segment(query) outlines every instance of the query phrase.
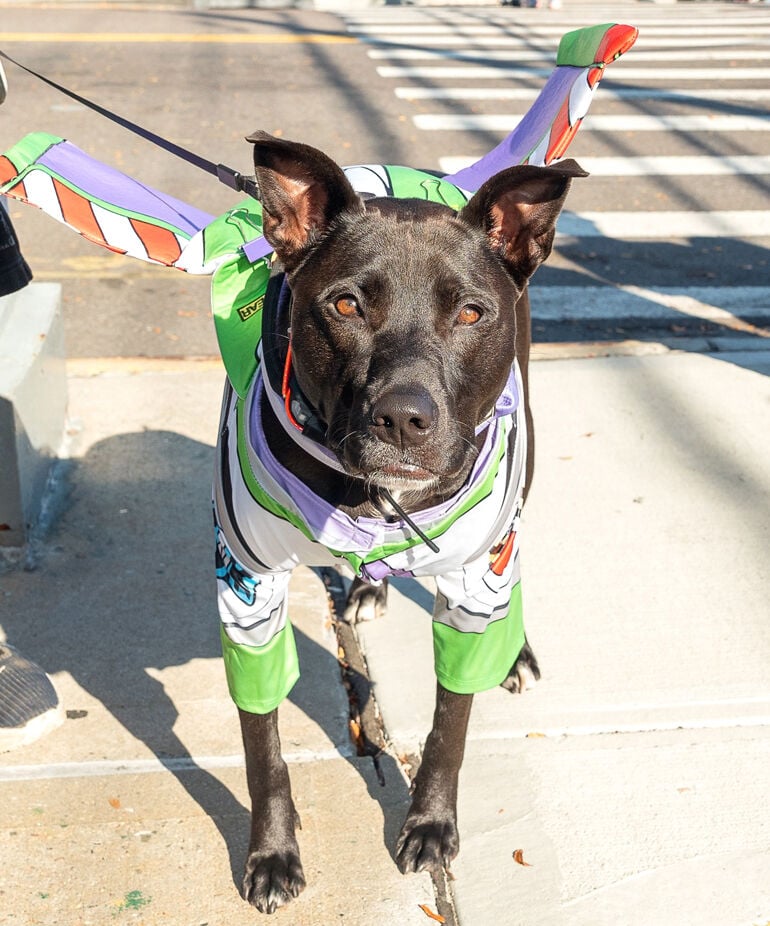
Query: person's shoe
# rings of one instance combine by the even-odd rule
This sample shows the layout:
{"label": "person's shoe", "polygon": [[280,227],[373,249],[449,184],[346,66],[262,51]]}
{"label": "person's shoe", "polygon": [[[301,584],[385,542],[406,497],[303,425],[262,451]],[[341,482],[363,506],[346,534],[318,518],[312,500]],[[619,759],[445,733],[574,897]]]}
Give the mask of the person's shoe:
{"label": "person's shoe", "polygon": [[59,725],[63,718],[56,692],[49,678],[39,666],[24,657],[13,647],[0,641],[0,753],[9,751],[32,742]]}

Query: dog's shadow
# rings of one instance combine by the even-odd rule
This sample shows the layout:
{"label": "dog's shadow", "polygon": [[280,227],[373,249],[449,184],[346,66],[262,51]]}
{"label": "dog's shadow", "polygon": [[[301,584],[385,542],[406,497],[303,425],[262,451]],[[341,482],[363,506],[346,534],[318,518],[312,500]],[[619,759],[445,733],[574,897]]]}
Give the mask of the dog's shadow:
{"label": "dog's shadow", "polygon": [[[216,825],[228,850],[234,883],[240,887],[249,834],[249,810],[212,772],[200,767],[176,729],[180,711],[154,672],[200,660],[221,660],[213,571],[213,525],[209,500],[214,448],[172,432],[150,430],[111,437],[92,446],[85,456],[70,467],[64,511],[44,544],[37,570],[7,576],[10,593],[1,619],[7,641],[50,673],[67,672],[170,770],[182,787]],[[356,758],[349,743],[340,743],[340,717],[329,717],[307,680],[300,679],[289,699],[321,728],[362,776],[370,794],[383,808],[383,841],[392,855],[405,810],[408,789],[392,758],[382,755],[379,764],[388,787],[381,787],[368,759]],[[342,686],[335,656],[295,627],[300,666],[319,668]],[[66,723],[75,725],[81,704],[63,704],[74,715]],[[239,753],[241,744],[235,721],[231,753]]]}

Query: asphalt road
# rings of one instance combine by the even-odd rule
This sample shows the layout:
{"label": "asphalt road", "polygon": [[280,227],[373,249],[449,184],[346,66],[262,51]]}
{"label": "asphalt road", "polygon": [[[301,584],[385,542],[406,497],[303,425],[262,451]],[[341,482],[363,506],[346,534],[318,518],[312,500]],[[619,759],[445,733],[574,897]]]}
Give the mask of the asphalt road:
{"label": "asphalt road", "polygon": [[[573,27],[609,20],[609,10],[574,3],[564,12],[477,6],[471,9],[386,7],[339,16],[309,11],[122,9],[3,7],[0,48],[63,84],[211,160],[249,172],[250,148],[242,137],[257,128],[317,145],[342,163],[380,162],[439,168],[444,157],[480,157],[506,134],[496,123],[524,112],[529,102],[494,99],[495,93],[541,87],[540,74],[473,76],[474,66],[499,68],[540,55],[553,61],[557,36]],[[737,314],[742,322],[763,324],[770,309],[769,235],[750,223],[767,208],[770,69],[764,66],[770,33],[763,27],[761,8],[732,4],[712,4],[664,6],[613,4],[611,19],[642,25],[642,40],[611,70],[569,154],[597,163],[590,179],[576,184],[567,207],[581,216],[609,215],[615,230],[563,235],[552,260],[537,275],[547,318],[534,324],[537,339],[656,337],[662,327],[670,334],[727,333],[732,329],[694,313],[650,321],[621,305],[597,320],[580,308],[587,292],[629,296],[632,288],[653,289],[665,300],[674,292]],[[39,280],[57,280],[63,285],[68,352],[72,357],[213,356],[217,350],[208,308],[208,280],[148,265],[100,250],[31,208],[13,202],[11,211],[27,258]],[[96,158],[216,215],[238,198],[211,177],[157,149],[9,65],[10,94],[0,113],[0,149],[9,146],[29,131],[46,131],[66,137]],[[618,175],[618,165],[663,156],[671,161],[629,176]],[[729,213],[748,226],[721,235],[707,221]],[[673,87],[686,96],[671,100],[650,91]],[[746,82],[729,72],[747,68],[757,72]],[[602,130],[590,128],[593,116],[610,117]],[[676,215],[685,216],[686,235],[671,225]],[[453,68],[446,77],[431,69]],[[662,68],[677,70],[663,80]]]}

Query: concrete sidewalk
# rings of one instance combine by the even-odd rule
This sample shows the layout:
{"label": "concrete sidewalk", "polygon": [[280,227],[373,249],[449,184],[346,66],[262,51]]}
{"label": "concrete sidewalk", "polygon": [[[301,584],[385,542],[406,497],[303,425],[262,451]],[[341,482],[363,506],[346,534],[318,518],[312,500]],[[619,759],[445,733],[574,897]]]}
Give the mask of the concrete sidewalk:
{"label": "concrete sidewalk", "polygon": [[[748,926],[770,922],[770,630],[767,577],[770,542],[770,384],[767,351],[705,356],[681,352],[535,363],[532,376],[538,443],[536,484],[526,512],[523,570],[528,631],[544,672],[539,687],[519,698],[499,690],[477,697],[461,787],[461,851],[450,887],[461,926],[540,926],[544,924]],[[0,625],[7,640],[51,673],[68,715],[62,726],[37,743],[0,757],[0,921],[16,926],[138,923],[177,926],[235,926],[260,919],[237,895],[249,824],[239,733],[221,669],[213,585],[209,485],[222,378],[217,363],[118,362],[102,369],[84,362],[70,366],[70,409],[76,429],[68,506],[37,570],[0,576]],[[409,798],[395,757],[417,750],[429,727],[433,695],[429,590],[406,581],[392,594],[389,617],[358,630],[393,753],[382,760],[383,787],[370,759],[355,757],[325,590],[314,572],[297,570],[292,597],[303,675],[282,715],[283,738],[304,828],[299,836],[309,887],[296,903],[276,914],[275,921],[302,926],[432,923],[418,905],[437,908],[428,876],[401,877],[392,860],[392,850]],[[530,868],[514,862],[517,848]]]}
{"label": "concrete sidewalk", "polygon": [[[536,475],[524,518],[522,556],[526,627],[544,675],[538,687],[518,697],[499,689],[476,698],[460,791],[461,850],[452,887],[460,924],[521,926],[748,926],[770,922],[770,614],[768,579],[770,546],[770,352],[751,352],[708,355],[677,353],[535,363],[531,372],[537,441]],[[423,667],[431,658],[430,632],[425,623],[416,635],[416,612],[429,606],[429,596],[414,582],[402,584],[403,601],[393,600],[387,621],[360,629],[384,724],[401,751],[417,744],[429,724],[433,681]],[[396,654],[393,643],[405,633],[414,645]],[[532,867],[521,867],[511,857],[517,848]]]}

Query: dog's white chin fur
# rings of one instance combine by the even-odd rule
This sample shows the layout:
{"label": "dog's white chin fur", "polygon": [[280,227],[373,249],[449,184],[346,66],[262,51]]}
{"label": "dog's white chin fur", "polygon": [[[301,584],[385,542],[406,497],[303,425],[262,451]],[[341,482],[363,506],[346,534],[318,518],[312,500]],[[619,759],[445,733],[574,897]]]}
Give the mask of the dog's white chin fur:
{"label": "dog's white chin fur", "polygon": [[384,474],[376,473],[368,477],[367,480],[370,484],[381,488],[385,488],[394,493],[401,492],[423,492],[434,489],[439,481],[437,477],[425,478],[419,479],[405,476],[401,477],[389,474]]}
{"label": "dog's white chin fur", "polygon": [[369,485],[382,489],[387,489],[391,494],[398,504],[416,504],[424,497],[432,493],[440,481],[437,476],[432,475],[428,478],[421,478],[411,477],[407,475],[401,476],[380,471],[368,474],[366,478]]}

